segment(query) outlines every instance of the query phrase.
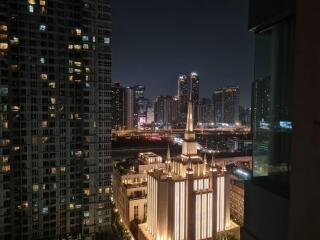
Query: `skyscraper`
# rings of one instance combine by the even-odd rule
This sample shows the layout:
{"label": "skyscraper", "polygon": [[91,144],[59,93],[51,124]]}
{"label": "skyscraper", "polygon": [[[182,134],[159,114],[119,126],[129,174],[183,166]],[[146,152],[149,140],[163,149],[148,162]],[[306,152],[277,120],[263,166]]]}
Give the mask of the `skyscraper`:
{"label": "skyscraper", "polygon": [[199,100],[200,84],[199,77],[197,73],[193,72],[190,75],[190,82],[189,91],[191,91],[192,97],[193,110],[194,120],[194,124],[197,124],[198,120],[198,113],[197,115],[198,109]]}
{"label": "skyscraper", "polygon": [[213,101],[215,112],[215,117],[216,123],[238,124],[239,120],[239,96],[240,92],[239,87],[226,87],[228,88],[219,89],[215,90],[213,96]]}
{"label": "skyscraper", "polygon": [[188,100],[189,84],[187,75],[179,75],[178,80],[178,90],[179,106],[179,110],[180,114],[179,121],[180,122],[182,123],[186,121],[187,110]]}
{"label": "skyscraper", "polygon": [[126,87],[125,90],[124,107],[125,125],[128,128],[126,129],[131,129],[135,127],[134,117],[135,105],[135,93],[133,88],[131,87]]}
{"label": "skyscraper", "polygon": [[147,119],[147,108],[149,101],[144,97],[145,87],[144,85],[136,85],[135,87],[134,85],[135,97],[135,102],[134,119],[134,123],[138,128],[142,128],[146,123]]}
{"label": "skyscraper", "polygon": [[179,75],[178,80],[178,96],[180,100],[184,99],[188,100],[188,83],[187,76],[185,75]]}
{"label": "skyscraper", "polygon": [[168,150],[165,169],[156,169],[148,173],[147,196],[147,223],[139,226],[141,239],[216,239],[217,234],[226,230],[233,226],[230,221],[230,210],[229,195],[230,175],[223,169],[217,168],[214,158],[208,165],[206,157],[202,158],[197,153],[197,146],[193,124],[193,113],[191,96],[188,105],[187,123],[182,148],[182,154],[177,158],[171,159],[170,150]]}
{"label": "skyscraper", "polygon": [[0,92],[1,96],[0,111],[0,239],[49,239],[64,238],[68,236],[93,239],[110,229],[111,215],[109,198],[112,168],[111,157],[111,102],[111,51],[110,47],[111,31],[111,8],[109,0],[77,1],[42,0],[37,1],[1,0],[0,5]]}
{"label": "skyscraper", "polygon": [[200,125],[205,128],[210,126],[213,124],[214,120],[214,107],[211,100],[208,98],[202,98],[199,103],[198,106],[197,112],[198,118],[198,124],[202,124]]}
{"label": "skyscraper", "polygon": [[122,127],[125,125],[124,104],[125,92],[125,88],[119,83],[117,82],[113,84],[112,89],[112,114],[113,124],[113,128],[117,128]]}
{"label": "skyscraper", "polygon": [[178,98],[170,96],[162,96],[158,97],[155,103],[154,112],[155,110],[155,121],[159,123],[168,124],[172,125],[178,121],[179,113],[179,102]]}

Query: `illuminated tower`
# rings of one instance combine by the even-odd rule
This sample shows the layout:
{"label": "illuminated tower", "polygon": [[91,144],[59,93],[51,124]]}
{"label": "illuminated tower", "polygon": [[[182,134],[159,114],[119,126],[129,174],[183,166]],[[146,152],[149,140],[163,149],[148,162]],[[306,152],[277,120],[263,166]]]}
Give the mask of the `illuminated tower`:
{"label": "illuminated tower", "polygon": [[182,149],[182,154],[176,158],[172,158],[168,149],[166,164],[166,168],[154,170],[148,173],[147,223],[139,225],[139,234],[145,239],[163,240],[168,239],[177,240],[183,239],[187,240],[200,239],[215,239],[218,233],[222,232],[230,228],[229,205],[229,174],[222,168],[218,168],[213,162],[210,166],[205,159],[197,154],[197,144],[193,124],[192,94],[190,94],[188,105],[187,121]]}

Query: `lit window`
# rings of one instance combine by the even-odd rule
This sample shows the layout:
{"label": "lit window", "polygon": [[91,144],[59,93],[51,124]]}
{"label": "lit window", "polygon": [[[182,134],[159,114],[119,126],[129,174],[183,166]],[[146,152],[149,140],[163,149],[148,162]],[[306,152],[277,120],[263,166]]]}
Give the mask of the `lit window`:
{"label": "lit window", "polygon": [[31,4],[30,6],[29,4],[28,9],[30,13],[34,13],[34,8]]}
{"label": "lit window", "polygon": [[86,73],[89,73],[90,72],[90,68],[86,67],[85,69]]}
{"label": "lit window", "polygon": [[42,75],[41,73],[41,79],[43,80],[47,80],[48,79],[48,75],[43,73]]}
{"label": "lit window", "polygon": [[0,40],[6,40],[7,38],[7,34],[0,34]]}
{"label": "lit window", "polygon": [[34,192],[38,192],[39,188],[39,185],[35,184],[35,186],[34,184],[32,188]]}
{"label": "lit window", "polygon": [[46,1],[44,0],[40,0],[40,6],[45,6],[46,5]]}
{"label": "lit window", "polygon": [[3,31],[7,31],[8,30],[7,25],[0,25],[0,30]]}
{"label": "lit window", "polygon": [[68,49],[71,49],[69,50],[73,49],[73,45],[71,44],[69,44],[68,47]]}
{"label": "lit window", "polygon": [[55,83],[54,82],[50,82],[49,85],[50,88],[55,89],[56,87]]}
{"label": "lit window", "polygon": [[20,146],[14,146],[13,149],[15,151],[19,151],[20,150]]}
{"label": "lit window", "polygon": [[79,50],[81,50],[82,46],[80,45],[75,44],[74,47],[74,49]]}
{"label": "lit window", "polygon": [[89,49],[89,44],[83,44],[83,49]]}
{"label": "lit window", "polygon": [[102,188],[98,188],[100,189],[98,190],[101,195],[102,192]]}
{"label": "lit window", "polygon": [[56,98],[51,98],[50,100],[51,104],[56,104]]}
{"label": "lit window", "polygon": [[8,122],[4,121],[2,124],[3,128],[7,129],[8,127]]}
{"label": "lit window", "polygon": [[33,5],[36,4],[35,0],[28,0],[28,3]]}
{"label": "lit window", "polygon": [[87,36],[82,36],[82,40],[85,41],[89,41],[89,37]]}
{"label": "lit window", "polygon": [[11,169],[10,165],[3,165],[2,168],[2,172],[5,173],[10,172]]}
{"label": "lit window", "polygon": [[44,207],[42,210],[43,215],[44,214],[47,214],[48,212],[48,207]]}
{"label": "lit window", "polygon": [[8,48],[8,44],[6,43],[0,43],[0,50],[4,50]]}
{"label": "lit window", "polygon": [[82,31],[81,30],[81,29],[76,28],[75,30],[74,28],[74,33],[78,36],[80,36]]}
{"label": "lit window", "polygon": [[76,206],[72,203],[69,204],[69,209],[74,209],[75,207]]}
{"label": "lit window", "polygon": [[95,42],[96,40],[95,36],[93,36],[92,41]]}
{"label": "lit window", "polygon": [[88,189],[84,189],[84,194],[87,196],[91,195],[90,194],[90,190]]}
{"label": "lit window", "polygon": [[109,37],[105,37],[104,40],[105,45],[106,44],[110,44],[110,38]]}
{"label": "lit window", "polygon": [[19,42],[19,38],[15,37],[13,37],[10,41],[11,44],[13,45],[17,45]]}
{"label": "lit window", "polygon": [[89,211],[84,211],[84,217],[89,217]]}
{"label": "lit window", "polygon": [[39,26],[39,30],[42,31],[46,31],[46,25],[42,24]]}
{"label": "lit window", "polygon": [[103,221],[102,217],[99,217],[98,219],[98,223],[101,224]]}
{"label": "lit window", "polygon": [[16,112],[20,111],[20,106],[12,106],[11,108],[12,112]]}
{"label": "lit window", "polygon": [[40,63],[43,64],[45,63],[45,58],[43,57],[40,58]]}
{"label": "lit window", "polygon": [[46,127],[48,126],[48,122],[46,121],[42,121],[41,123],[41,127],[45,128]]}
{"label": "lit window", "polygon": [[56,168],[51,168],[51,174],[56,174]]}
{"label": "lit window", "polygon": [[81,67],[82,63],[80,62],[75,61],[74,64],[75,65],[78,67]]}

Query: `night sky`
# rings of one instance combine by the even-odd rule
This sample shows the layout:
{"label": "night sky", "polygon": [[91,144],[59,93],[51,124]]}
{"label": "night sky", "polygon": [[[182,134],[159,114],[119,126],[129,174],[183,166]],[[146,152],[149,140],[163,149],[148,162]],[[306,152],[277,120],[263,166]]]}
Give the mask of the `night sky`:
{"label": "night sky", "polygon": [[198,73],[200,78],[200,96],[205,97],[211,97],[215,88],[233,85],[239,86],[241,93],[241,105],[250,106],[251,84],[253,77],[253,34],[247,31],[248,11],[248,0],[113,0],[113,81],[119,81],[125,85],[146,84],[146,95],[150,98],[154,98],[159,95],[177,95],[177,76],[181,73],[194,71]]}

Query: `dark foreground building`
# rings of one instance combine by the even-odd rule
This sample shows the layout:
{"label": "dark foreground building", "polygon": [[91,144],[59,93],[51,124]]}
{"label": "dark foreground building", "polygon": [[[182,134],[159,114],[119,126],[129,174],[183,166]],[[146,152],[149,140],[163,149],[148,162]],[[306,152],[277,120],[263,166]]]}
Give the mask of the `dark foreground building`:
{"label": "dark foreground building", "polygon": [[320,224],[319,211],[316,207],[320,200],[320,193],[318,184],[319,172],[317,167],[320,159],[320,112],[319,108],[320,74],[319,68],[320,56],[320,33],[314,29],[319,21],[320,1],[288,0],[250,0],[249,29],[255,33],[255,80],[262,79],[269,82],[264,84],[260,81],[259,90],[257,94],[270,93],[270,96],[254,96],[252,109],[258,110],[253,113],[253,179],[245,183],[245,201],[244,224],[241,234],[241,240],[293,240],[304,239],[313,240],[320,239],[319,229]]}
{"label": "dark foreground building", "polygon": [[110,137],[111,133],[111,53],[110,47],[111,29],[110,0],[24,0],[0,0],[0,117],[1,121],[0,132],[0,239],[54,239],[67,237],[86,239],[96,239],[98,235],[107,232],[110,226],[111,216],[109,199],[111,167]]}

